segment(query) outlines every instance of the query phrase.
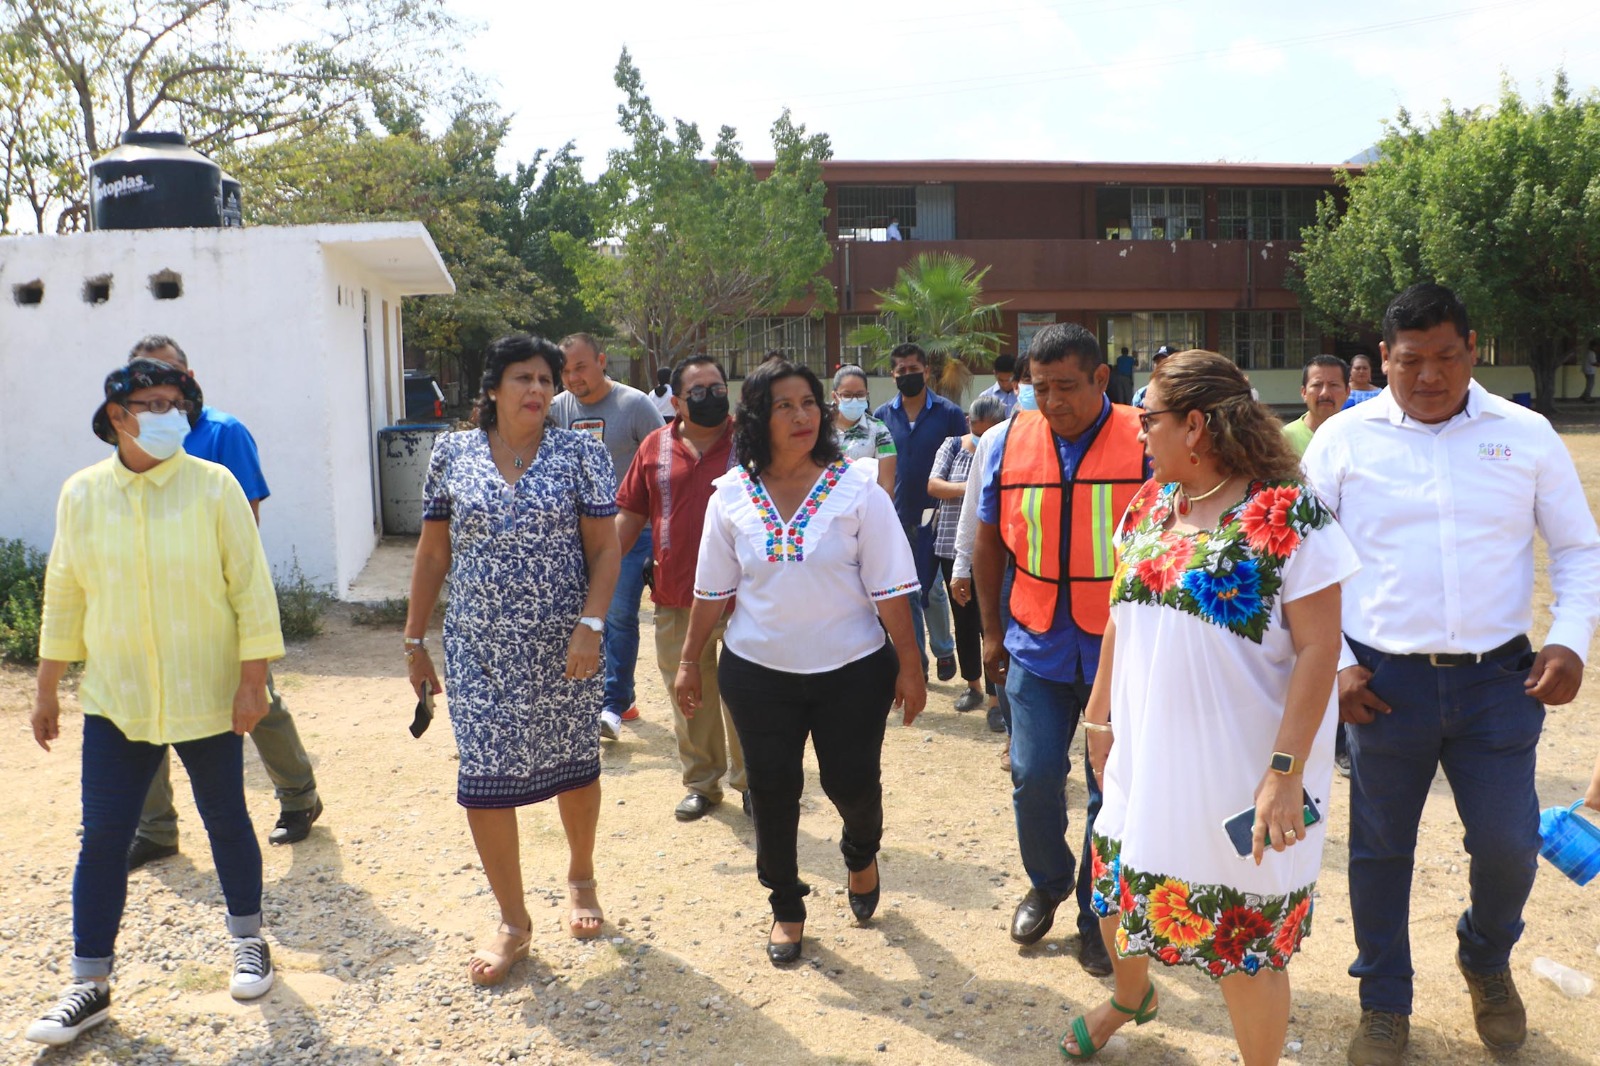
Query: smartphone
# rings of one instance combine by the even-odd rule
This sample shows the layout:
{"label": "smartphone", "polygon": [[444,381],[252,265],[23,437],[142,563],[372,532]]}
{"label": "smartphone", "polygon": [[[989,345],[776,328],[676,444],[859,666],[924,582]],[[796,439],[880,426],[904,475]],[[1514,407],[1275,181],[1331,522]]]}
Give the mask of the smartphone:
{"label": "smartphone", "polygon": [[434,713],[433,691],[430,682],[424,681],[422,685],[422,696],[416,705],[413,722],[410,727],[411,734],[416,738],[420,738],[426,731],[431,723]]}
{"label": "smartphone", "polygon": [[[1240,858],[1252,857],[1253,851],[1253,828],[1256,810],[1253,806],[1229,818],[1222,825]],[[1313,799],[1307,790],[1303,790],[1303,811],[1304,825],[1308,827],[1316,824],[1321,821],[1321,815]]]}

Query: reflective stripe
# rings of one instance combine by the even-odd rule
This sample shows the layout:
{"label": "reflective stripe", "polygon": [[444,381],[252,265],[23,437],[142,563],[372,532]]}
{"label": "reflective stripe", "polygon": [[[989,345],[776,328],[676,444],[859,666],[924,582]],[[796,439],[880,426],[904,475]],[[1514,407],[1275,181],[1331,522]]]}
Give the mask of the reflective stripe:
{"label": "reflective stripe", "polygon": [[1112,484],[1102,482],[1094,484],[1091,501],[1092,553],[1093,576],[1097,578],[1110,577],[1114,571],[1113,531],[1112,526],[1119,516],[1113,512]]}
{"label": "reflective stripe", "polygon": [[1027,525],[1027,556],[1025,570],[1031,574],[1038,575],[1042,573],[1042,562],[1044,534],[1041,517],[1045,489],[1038,487],[1022,488],[1022,498],[1020,502],[1021,513]]}

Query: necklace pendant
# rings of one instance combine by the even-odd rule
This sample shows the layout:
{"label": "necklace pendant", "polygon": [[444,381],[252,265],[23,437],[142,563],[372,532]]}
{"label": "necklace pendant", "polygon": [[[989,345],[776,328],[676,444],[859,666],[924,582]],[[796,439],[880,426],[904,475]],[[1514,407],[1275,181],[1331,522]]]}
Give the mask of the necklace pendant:
{"label": "necklace pendant", "polygon": [[521,470],[524,466],[524,462],[520,456],[514,456],[514,468]]}
{"label": "necklace pendant", "polygon": [[1190,513],[1192,506],[1190,501],[1186,494],[1179,492],[1176,505],[1177,512],[1181,516],[1186,516]]}

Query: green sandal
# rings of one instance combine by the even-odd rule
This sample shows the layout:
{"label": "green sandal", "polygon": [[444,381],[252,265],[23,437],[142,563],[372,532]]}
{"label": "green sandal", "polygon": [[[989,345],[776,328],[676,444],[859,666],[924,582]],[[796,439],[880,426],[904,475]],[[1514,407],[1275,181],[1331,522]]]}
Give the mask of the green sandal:
{"label": "green sandal", "polygon": [[[1064,1034],[1058,1048],[1064,1057],[1074,1060],[1088,1060],[1103,1050],[1104,1044],[1096,1048],[1089,1031],[1086,1016],[1077,1016],[1072,1021],[1068,1032]],[[1155,986],[1152,980],[1137,1010],[1131,1009],[1118,1003],[1113,996],[1110,1000],[1111,1007],[1118,1012],[1131,1016],[1136,1025],[1141,1026],[1157,1017],[1160,1004],[1152,1002],[1155,996]],[[1070,1034],[1079,1049],[1076,1053],[1066,1050],[1065,1041]]]}

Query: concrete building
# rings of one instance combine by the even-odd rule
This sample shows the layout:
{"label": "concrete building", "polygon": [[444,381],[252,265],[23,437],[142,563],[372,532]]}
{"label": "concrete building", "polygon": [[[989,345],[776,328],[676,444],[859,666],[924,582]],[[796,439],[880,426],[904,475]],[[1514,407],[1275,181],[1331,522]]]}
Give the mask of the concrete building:
{"label": "concrete building", "polygon": [[[826,274],[838,293],[839,313],[808,319],[797,306],[784,314],[755,319],[716,353],[741,374],[770,349],[782,349],[820,371],[871,357],[844,342],[856,325],[876,320],[877,291],[891,287],[898,270],[925,252],[951,252],[991,268],[984,281],[986,300],[1005,302],[1000,330],[1008,339],[1007,352],[1024,350],[1035,331],[1052,322],[1076,322],[1095,332],[1111,359],[1128,346],[1144,380],[1150,356],[1161,344],[1208,348],[1233,356],[1268,403],[1298,404],[1300,368],[1311,354],[1376,352],[1376,338],[1325,337],[1310,325],[1285,281],[1300,229],[1315,220],[1316,203],[1336,187],[1335,172],[1346,165],[1197,164],[947,161],[870,162],[833,160],[823,165],[835,257]],[[1477,375],[1489,387],[1508,394],[1533,388],[1527,366],[1489,366]],[[897,220],[902,240],[889,240],[889,221]]]}
{"label": "concrete building", "polygon": [[169,334],[183,346],[209,403],[240,418],[255,435],[272,496],[262,509],[262,536],[271,565],[280,573],[296,560],[309,579],[345,595],[380,537],[376,432],[402,415],[402,297],[454,292],[454,284],[426,230],[419,222],[236,229],[134,230],[0,238],[0,393],[7,401],[0,423],[0,538],[17,538],[48,549],[59,488],[69,474],[106,456],[108,448],[89,431],[90,416],[103,396],[102,379],[145,333]]}

